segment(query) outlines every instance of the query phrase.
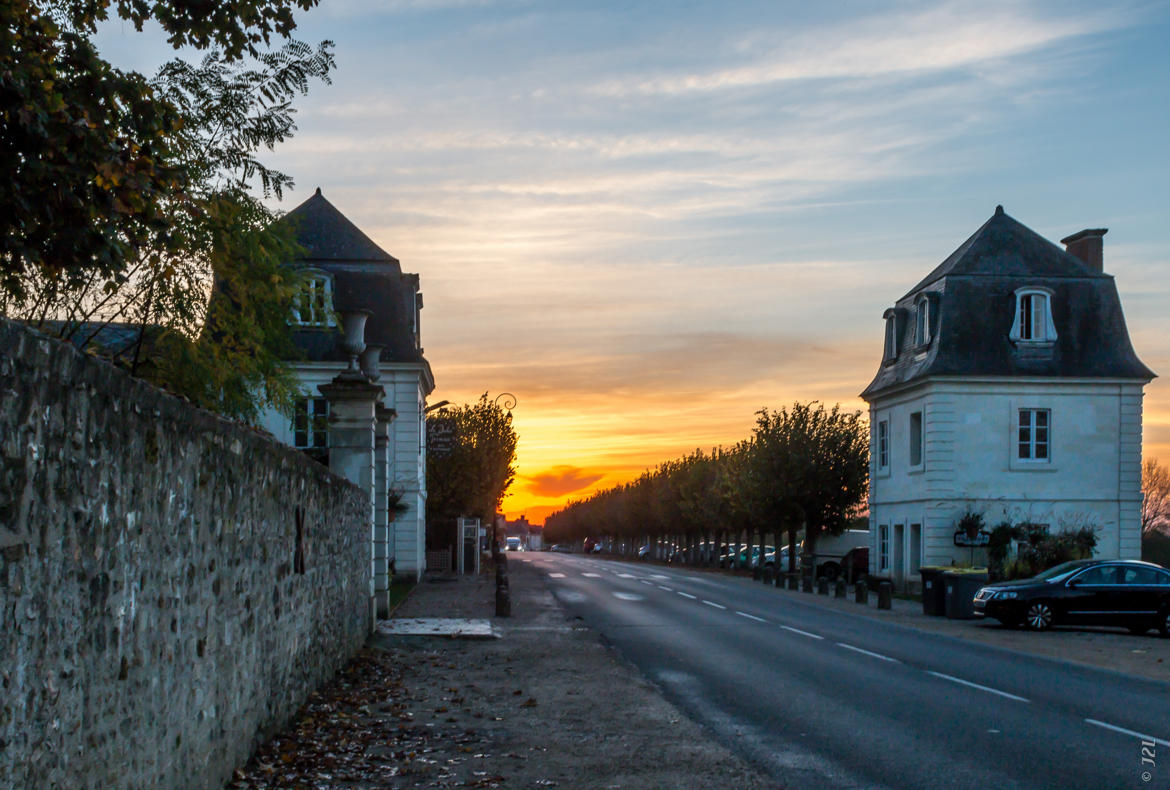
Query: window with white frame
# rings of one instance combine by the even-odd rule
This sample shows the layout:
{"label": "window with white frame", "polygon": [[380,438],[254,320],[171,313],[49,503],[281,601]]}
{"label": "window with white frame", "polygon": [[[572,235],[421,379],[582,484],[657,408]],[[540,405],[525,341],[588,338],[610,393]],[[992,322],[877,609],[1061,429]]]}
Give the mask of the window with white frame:
{"label": "window with white frame", "polygon": [[889,425],[888,420],[882,420],[877,423],[877,434],[876,438],[877,450],[877,465],[879,470],[888,468],[889,464]]}
{"label": "window with white frame", "polygon": [[927,345],[931,342],[930,320],[931,322],[930,309],[930,299],[925,295],[921,295],[917,301],[916,316],[916,326],[915,339],[916,345],[921,346]]}
{"label": "window with white frame", "polygon": [[1047,462],[1050,458],[1050,447],[1051,413],[1049,409],[1020,408],[1018,412],[1017,441],[1017,458],[1021,460]]}
{"label": "window with white frame", "polygon": [[1016,300],[1015,318],[1009,335],[1011,340],[1029,343],[1043,343],[1055,341],[1057,337],[1051,309],[1051,293],[1046,289],[1035,287],[1021,288],[1015,292]]}
{"label": "window with white frame", "polygon": [[921,466],[923,462],[923,413],[920,411],[910,413],[909,436],[909,462],[911,467]]}
{"label": "window with white frame", "polygon": [[292,319],[292,323],[303,326],[333,326],[332,278],[323,272],[314,272],[307,275],[300,291],[294,299]]}
{"label": "window with white frame", "polygon": [[293,430],[295,447],[302,450],[324,449],[328,447],[328,401],[324,398],[305,397],[297,400],[294,406]]}
{"label": "window with white frame", "polygon": [[888,572],[890,565],[890,534],[888,525],[880,525],[878,531],[878,573]]}

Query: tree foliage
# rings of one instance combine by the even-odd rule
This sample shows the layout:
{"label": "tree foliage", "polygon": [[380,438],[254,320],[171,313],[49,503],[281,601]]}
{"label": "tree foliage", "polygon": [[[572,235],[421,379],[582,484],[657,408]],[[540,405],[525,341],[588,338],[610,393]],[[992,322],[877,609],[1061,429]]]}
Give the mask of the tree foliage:
{"label": "tree foliage", "polygon": [[[484,393],[476,403],[442,410],[427,417],[428,448],[427,459],[427,527],[449,525],[458,516],[478,517],[486,523],[493,518],[515,476],[515,454],[518,437],[513,427],[511,414],[493,401]],[[435,440],[440,435],[447,437],[441,442]]]}
{"label": "tree foliage", "polygon": [[1142,534],[1159,531],[1170,534],[1170,469],[1159,463],[1157,459],[1149,458],[1144,461],[1142,471],[1142,485],[1143,499],[1141,511]]}
{"label": "tree foliage", "polygon": [[[138,326],[139,342],[120,350],[114,361],[202,405],[236,417],[256,416],[255,396],[287,411],[292,403],[292,380],[282,361],[294,356],[285,324],[300,277],[284,266],[299,255],[288,229],[249,192],[254,182],[266,196],[282,194],[292,179],[264,165],[257,155],[288,139],[295,130],[293,101],[316,79],[327,82],[334,63],[330,41],[313,48],[295,40],[272,52],[257,52],[254,45],[291,30],[290,2],[216,4],[197,19],[189,18],[196,5],[184,3],[119,3],[116,12],[137,24],[156,13],[176,44],[221,45],[196,64],[172,60],[151,80],[117,71],[101,60],[86,36],[112,5],[101,3],[4,6],[9,40],[18,52],[35,44],[45,47],[3,72],[3,91],[18,93],[16,106],[6,103],[4,149],[8,187],[0,197],[0,224],[9,223],[0,243],[0,312],[83,347],[92,346],[109,323]],[[240,13],[239,18],[223,18],[225,9]]]}
{"label": "tree foliage", "polygon": [[798,403],[778,411],[760,410],[753,436],[729,448],[716,448],[708,453],[698,450],[682,458],[665,462],[627,484],[602,490],[547,517],[546,538],[551,541],[570,541],[597,534],[639,543],[662,535],[686,542],[709,540],[717,532],[748,535],[805,529],[807,550],[815,550],[816,536],[824,531],[840,533],[865,500],[868,480],[868,428],[859,413],[847,413],[815,403]]}
{"label": "tree foliage", "polygon": [[269,45],[272,36],[288,37],[295,27],[292,10],[312,8],[318,0],[235,0],[211,3],[194,0],[44,0],[29,2],[0,0],[0,193],[0,289],[19,297],[26,294],[26,278],[32,274],[71,286],[94,270],[105,278],[123,269],[143,245],[165,250],[172,241],[173,205],[188,189],[188,174],[175,160],[175,144],[184,127],[183,115],[140,74],[116,69],[100,56],[91,39],[97,24],[113,15],[132,22],[139,31],[149,18],[160,24],[172,46],[217,47],[228,62],[246,55],[264,57],[258,45]]}

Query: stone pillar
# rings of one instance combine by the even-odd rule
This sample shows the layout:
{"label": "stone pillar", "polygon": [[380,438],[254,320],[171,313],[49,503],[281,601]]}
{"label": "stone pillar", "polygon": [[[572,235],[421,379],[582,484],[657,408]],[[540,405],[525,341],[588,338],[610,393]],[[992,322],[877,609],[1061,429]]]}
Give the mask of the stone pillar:
{"label": "stone pillar", "polygon": [[395,517],[389,506],[391,470],[389,458],[391,423],[396,414],[394,410],[378,404],[375,413],[374,519],[373,564],[374,593],[376,600],[378,617],[384,618],[389,616],[389,592],[392,576],[390,566],[394,556],[394,550],[391,540],[391,524]]}
{"label": "stone pillar", "polygon": [[383,388],[370,382],[360,373],[347,372],[339,375],[330,383],[317,387],[329,403],[329,422],[330,470],[360,487],[369,496],[368,527],[367,532],[371,545],[371,574],[369,580],[371,607],[371,628],[376,615],[373,550],[375,535],[375,409]]}

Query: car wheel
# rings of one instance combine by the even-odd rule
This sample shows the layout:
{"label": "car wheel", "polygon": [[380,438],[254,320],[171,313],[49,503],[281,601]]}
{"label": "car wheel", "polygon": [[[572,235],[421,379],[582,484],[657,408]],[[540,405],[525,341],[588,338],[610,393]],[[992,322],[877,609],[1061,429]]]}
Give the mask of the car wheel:
{"label": "car wheel", "polygon": [[1158,626],[1161,636],[1166,637],[1170,637],[1170,608],[1162,613],[1159,619],[1159,624]]}
{"label": "car wheel", "polygon": [[1051,627],[1053,623],[1054,615],[1052,608],[1046,601],[1037,601],[1030,604],[1027,608],[1024,619],[1025,623],[1030,630],[1043,631]]}

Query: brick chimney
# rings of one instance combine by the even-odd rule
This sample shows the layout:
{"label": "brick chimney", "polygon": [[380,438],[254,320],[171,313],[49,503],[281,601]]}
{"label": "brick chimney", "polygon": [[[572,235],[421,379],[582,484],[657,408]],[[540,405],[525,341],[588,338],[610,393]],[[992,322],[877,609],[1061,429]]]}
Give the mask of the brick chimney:
{"label": "brick chimney", "polygon": [[1085,263],[1093,273],[1103,273],[1103,237],[1107,232],[1106,228],[1098,229],[1084,229],[1061,240],[1067,251]]}

